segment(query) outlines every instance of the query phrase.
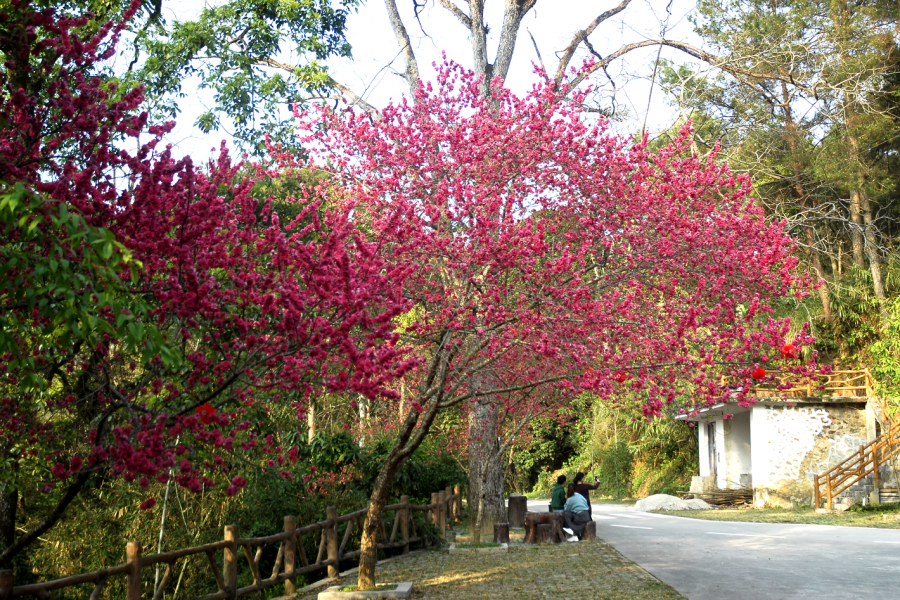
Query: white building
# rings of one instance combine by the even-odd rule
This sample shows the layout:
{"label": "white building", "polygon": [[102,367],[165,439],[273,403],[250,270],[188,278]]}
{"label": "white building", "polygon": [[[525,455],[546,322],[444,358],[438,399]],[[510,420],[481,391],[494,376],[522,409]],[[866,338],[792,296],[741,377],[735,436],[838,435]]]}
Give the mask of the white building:
{"label": "white building", "polygon": [[[769,391],[759,393],[750,406],[745,408],[731,402],[718,404],[677,418],[694,422],[698,428],[700,476],[694,478],[691,491],[702,492],[714,489],[753,488],[755,505],[791,507],[801,504],[814,504],[814,477],[824,473],[880,435],[880,409],[866,396],[867,388],[842,386],[823,393],[836,392],[842,395],[780,397]],[[871,476],[845,492],[842,496],[860,499],[870,495],[879,482]]]}

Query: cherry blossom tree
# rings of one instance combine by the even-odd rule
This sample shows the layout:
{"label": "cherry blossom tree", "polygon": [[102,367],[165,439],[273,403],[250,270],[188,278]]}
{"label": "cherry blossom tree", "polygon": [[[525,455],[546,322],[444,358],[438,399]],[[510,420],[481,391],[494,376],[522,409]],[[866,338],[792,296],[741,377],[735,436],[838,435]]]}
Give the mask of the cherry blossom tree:
{"label": "cherry blossom tree", "polygon": [[[389,106],[375,118],[349,109],[298,115],[316,167],[332,171],[342,193],[334,203],[352,208],[360,230],[379,235],[379,256],[410,273],[402,283],[404,296],[412,301],[412,324],[401,329],[401,344],[422,360],[406,375],[409,390],[405,420],[376,481],[363,534],[359,584],[363,590],[373,586],[377,525],[393,473],[423,440],[440,411],[460,406],[484,428],[479,440],[470,440],[470,451],[489,456],[501,404],[523,392],[536,392],[555,403],[565,403],[585,389],[614,400],[618,390],[628,389],[647,419],[700,400],[713,402],[733,393],[719,383],[724,376],[743,383],[784,344],[788,323],[770,319],[772,300],[796,291],[791,241],[779,225],[767,225],[750,197],[750,181],[716,162],[713,154],[702,161],[690,153],[687,130],[670,147],[654,152],[606,133],[604,120],[593,124],[581,113],[583,94],[552,82],[538,83],[524,99],[514,96],[496,80],[487,99],[480,88],[481,78],[453,64],[440,65],[437,85],[421,84],[412,101]],[[502,514],[502,494],[479,488],[503,484],[473,473],[468,495],[475,522],[486,528]],[[745,385],[736,395],[747,402]],[[475,498],[488,499],[481,511]],[[793,344],[810,342],[803,334]]]}
{"label": "cherry blossom tree", "polygon": [[[0,13],[0,45],[6,56],[0,111],[0,201],[3,288],[0,292],[0,497],[0,565],[5,565],[58,521],[74,498],[93,480],[116,478],[146,488],[151,479],[174,482],[194,492],[214,488],[233,496],[247,483],[238,469],[251,451],[258,449],[264,466],[288,475],[295,452],[259,435],[272,403],[290,404],[300,417],[311,390],[349,391],[369,397],[392,396],[387,385],[411,365],[396,344],[393,319],[410,308],[395,282],[405,274],[386,262],[354,226],[346,209],[323,206],[325,182],[292,198],[298,216],[282,224],[268,199],[254,196],[256,177],[292,177],[288,174],[232,163],[225,149],[201,169],[156,147],[165,127],[148,127],[140,88],[123,90],[95,75],[101,63],[112,55],[120,34],[139,3],[135,2],[121,23],[107,23],[95,34],[83,35],[90,16],[70,18],[16,0]],[[29,530],[16,535],[18,498],[23,493],[45,493],[44,514],[28,514]],[[143,132],[151,138],[133,154],[126,151]],[[153,507],[155,499],[148,496],[141,508]]]}

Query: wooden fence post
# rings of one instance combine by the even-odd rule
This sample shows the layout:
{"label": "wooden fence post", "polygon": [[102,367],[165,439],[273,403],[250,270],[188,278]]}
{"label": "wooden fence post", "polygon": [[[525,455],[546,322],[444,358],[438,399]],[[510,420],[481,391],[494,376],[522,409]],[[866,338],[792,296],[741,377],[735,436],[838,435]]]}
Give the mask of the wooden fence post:
{"label": "wooden fence post", "polygon": [[446,498],[445,491],[437,492],[439,505],[438,512],[438,522],[439,534],[441,538],[446,538],[446,514],[445,510],[446,506]]}
{"label": "wooden fence post", "polygon": [[454,487],[455,501],[454,516],[457,521],[461,521],[461,501],[462,503],[461,488],[459,484]]}
{"label": "wooden fence post", "polygon": [[[439,517],[438,514],[438,508],[433,506],[430,511],[432,524],[436,527],[438,526]],[[438,492],[431,493],[431,500],[430,504],[434,505],[438,503],[439,499]]]}
{"label": "wooden fence post", "polygon": [[142,591],[141,590],[141,568],[142,550],[140,542],[127,542],[126,551],[126,562],[130,568],[127,573],[126,588],[126,600],[141,600]]}
{"label": "wooden fence post", "polygon": [[14,571],[10,569],[0,570],[0,600],[6,600],[11,597],[12,590],[14,586]]}
{"label": "wooden fence post", "polygon": [[[297,543],[295,534],[296,526],[296,517],[288,515],[284,517],[284,531],[287,536],[285,541],[284,562],[284,572],[289,575],[293,574],[295,570],[295,556]],[[285,582],[285,595],[293,595],[296,591],[296,576],[291,576]]]}
{"label": "wooden fence post", "polygon": [[448,485],[445,490],[445,502],[444,506],[445,514],[445,519],[448,529],[452,528],[454,519],[453,512],[453,507],[454,501],[452,488]]}
{"label": "wooden fence post", "polygon": [[328,566],[328,576],[333,579],[338,577],[339,573],[338,555],[337,508],[333,506],[326,507],[326,518],[331,521],[326,531],[327,549],[327,559],[335,561]]}
{"label": "wooden fence post", "polygon": [[237,584],[237,547],[236,543],[237,535],[237,529],[235,525],[227,525],[224,529],[224,541],[231,543],[224,549],[223,570],[224,582],[228,592],[228,598],[232,600],[236,598]]}
{"label": "wooden fence post", "polygon": [[400,518],[400,526],[401,540],[403,541],[402,554],[409,554],[409,532],[410,504],[408,495],[402,495],[400,501],[403,506],[397,513],[397,518]]}

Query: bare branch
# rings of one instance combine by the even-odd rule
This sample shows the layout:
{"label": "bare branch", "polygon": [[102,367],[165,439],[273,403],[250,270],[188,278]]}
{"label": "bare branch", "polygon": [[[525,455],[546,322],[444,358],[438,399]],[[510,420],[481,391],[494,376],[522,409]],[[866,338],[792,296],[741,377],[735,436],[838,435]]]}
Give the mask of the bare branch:
{"label": "bare branch", "polygon": [[567,68],[577,48],[596,28],[601,23],[625,9],[632,0],[623,0],[619,5],[602,13],[595,19],[584,29],[577,32],[568,46],[565,50],[560,60],[555,79],[557,85],[561,82],[564,77],[566,68]]}
{"label": "bare branch", "polygon": [[419,83],[419,71],[416,57],[413,51],[410,39],[406,29],[399,14],[395,0],[384,0],[390,21],[406,64],[405,75],[410,91],[411,96],[415,96],[414,95]]}
{"label": "bare branch", "polygon": [[492,70],[492,74],[505,79],[512,59],[514,48],[522,18],[535,4],[537,0],[507,0],[506,8],[504,12],[504,20],[499,41],[495,64]]}
{"label": "bare branch", "polygon": [[531,39],[537,55],[541,68],[544,72],[546,77],[547,73],[546,66],[545,66],[537,44],[535,39],[528,28],[525,29]]}
{"label": "bare branch", "polygon": [[371,115],[377,114],[378,110],[355,93],[349,88],[331,78],[330,82],[330,86],[339,91],[350,100],[350,105],[357,105]]}
{"label": "bare branch", "polygon": [[757,88],[757,82],[761,80],[781,81],[792,85],[797,89],[812,96],[812,88],[798,82],[788,75],[783,75],[777,72],[757,72],[742,68],[697,47],[678,41],[663,39],[658,40],[647,40],[630,44],[623,46],[605,58],[594,63],[588,71],[579,75],[569,83],[570,89],[574,89],[587,77],[599,69],[604,69],[614,60],[636,49],[657,45],[661,45],[677,49],[728,73],[747,84]]}
{"label": "bare branch", "polygon": [[471,29],[471,19],[459,8],[449,0],[439,0],[441,5],[453,14],[467,29]]}

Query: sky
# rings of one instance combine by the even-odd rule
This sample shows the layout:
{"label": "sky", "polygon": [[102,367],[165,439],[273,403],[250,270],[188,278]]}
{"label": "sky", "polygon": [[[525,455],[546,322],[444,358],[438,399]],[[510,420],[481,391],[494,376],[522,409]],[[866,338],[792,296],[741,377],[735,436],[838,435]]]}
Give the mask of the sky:
{"label": "sky", "polygon": [[[363,96],[373,106],[382,107],[408,93],[402,73],[404,65],[382,0],[367,0],[348,20],[347,37],[353,48],[353,59],[330,59],[326,63],[334,78]],[[532,67],[538,56],[527,32],[532,34],[548,70],[555,71],[557,63],[556,55],[568,45],[575,32],[584,28],[601,13],[617,4],[617,0],[540,0],[523,20],[506,84],[515,93],[524,94],[537,79]],[[625,118],[612,124],[612,130],[625,136],[641,130],[644,124],[652,137],[677,119],[677,109],[667,104],[658,84],[651,89],[650,81],[659,48],[652,47],[636,51],[613,63],[608,70],[616,85],[614,97],[618,115]],[[624,11],[600,25],[589,38],[595,49],[604,56],[628,43],[659,37],[664,29],[666,37],[701,45],[687,18],[695,4],[691,0],[634,0]],[[433,62],[440,62],[442,50],[451,59],[467,67],[472,65],[468,31],[436,0],[416,0],[425,7],[420,12],[421,29],[413,14],[414,0],[397,0],[398,7],[412,41],[423,80],[434,80]],[[187,98],[181,103],[177,126],[167,139],[181,152],[199,157],[208,152],[223,139],[230,141],[227,129],[205,134],[194,126],[195,119],[212,105],[212,93],[198,88],[198,80],[189,79],[182,82]],[[492,63],[501,26],[504,0],[486,0],[486,20],[492,32],[487,40]],[[190,19],[205,5],[201,0],[164,4],[165,18],[170,21]],[[613,88],[602,75],[594,80],[608,107],[611,103]],[[690,57],[665,47],[659,56],[678,62],[689,62]],[[587,54],[583,49],[570,64],[578,65]],[[456,0],[458,7],[468,3]]]}

